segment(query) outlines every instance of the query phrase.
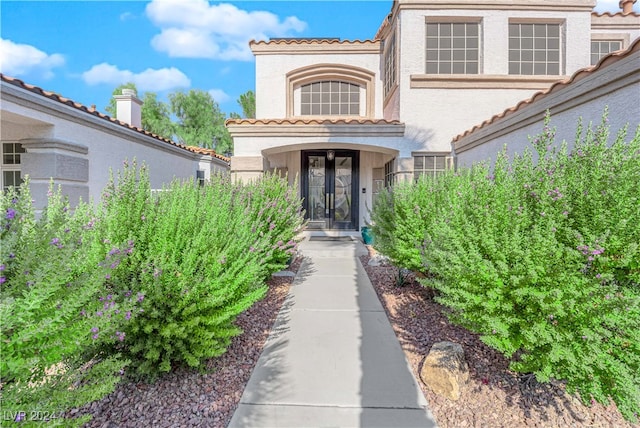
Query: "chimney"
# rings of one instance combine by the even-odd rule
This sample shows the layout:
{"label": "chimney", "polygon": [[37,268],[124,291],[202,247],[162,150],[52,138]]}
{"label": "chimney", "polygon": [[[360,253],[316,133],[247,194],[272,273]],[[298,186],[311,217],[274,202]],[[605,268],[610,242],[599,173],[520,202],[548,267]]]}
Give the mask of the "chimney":
{"label": "chimney", "polygon": [[622,15],[627,15],[633,13],[633,8],[634,2],[635,4],[637,0],[620,0],[619,2],[619,6],[622,10]]}
{"label": "chimney", "polygon": [[115,95],[117,118],[119,121],[127,123],[138,128],[142,128],[141,119],[141,109],[142,101],[136,97],[136,92],[132,89],[122,89],[122,95]]}

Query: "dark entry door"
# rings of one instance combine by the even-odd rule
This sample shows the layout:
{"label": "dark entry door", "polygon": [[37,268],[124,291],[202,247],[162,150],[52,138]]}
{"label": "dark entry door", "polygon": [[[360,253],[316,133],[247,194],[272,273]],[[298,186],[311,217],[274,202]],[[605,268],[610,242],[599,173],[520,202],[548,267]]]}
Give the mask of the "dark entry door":
{"label": "dark entry door", "polygon": [[315,150],[315,151],[302,151],[302,163],[303,167],[302,186],[306,215],[309,220],[308,227],[312,229],[358,229],[358,188],[359,152],[344,150]]}

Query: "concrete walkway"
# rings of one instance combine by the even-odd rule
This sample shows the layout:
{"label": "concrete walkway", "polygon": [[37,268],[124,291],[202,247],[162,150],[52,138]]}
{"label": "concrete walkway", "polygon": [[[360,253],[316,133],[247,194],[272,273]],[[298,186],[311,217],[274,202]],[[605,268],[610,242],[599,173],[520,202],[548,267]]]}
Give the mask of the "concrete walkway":
{"label": "concrete walkway", "polygon": [[366,250],[361,241],[309,241],[308,236],[300,247],[305,258],[255,369],[252,374],[229,426],[235,427],[435,427],[436,425],[377,296],[358,258]]}

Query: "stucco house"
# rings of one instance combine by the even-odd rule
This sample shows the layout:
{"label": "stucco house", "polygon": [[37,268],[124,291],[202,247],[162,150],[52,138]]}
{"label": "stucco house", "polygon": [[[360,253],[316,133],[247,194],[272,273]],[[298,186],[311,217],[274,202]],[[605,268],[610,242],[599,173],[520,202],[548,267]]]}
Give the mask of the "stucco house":
{"label": "stucco house", "polygon": [[[639,68],[637,62],[640,32],[640,16],[631,10],[636,0],[620,0],[620,13],[594,14],[595,0],[457,0],[396,0],[372,40],[345,41],[337,39],[275,39],[249,43],[256,60],[256,119],[232,119],[226,122],[235,143],[230,172],[235,179],[248,180],[272,169],[287,173],[292,184],[296,176],[311,229],[356,231],[366,223],[375,195],[383,187],[400,180],[411,180],[424,174],[435,174],[458,163],[467,164],[492,157],[503,142],[497,139],[517,130],[526,139],[527,126],[541,122],[545,108],[579,114],[584,103],[591,105],[581,110],[602,112],[602,104],[609,104],[611,115],[638,123]],[[625,55],[613,54],[613,60],[601,60],[609,53],[624,50]],[[576,121],[571,119],[573,133]]]}
{"label": "stucco house", "polygon": [[148,164],[152,188],[160,189],[175,178],[192,178],[206,180],[215,172],[228,173],[229,159],[211,150],[181,145],[143,130],[141,126],[141,102],[130,89],[116,97],[118,117],[113,118],[99,112],[93,107],[88,107],[17,79],[0,74],[0,154],[1,164],[0,185],[1,189],[20,184],[27,174],[30,178],[30,188],[36,209],[41,209],[47,202],[46,194],[51,179],[62,187],[62,192],[68,196],[72,205],[77,204],[78,199],[99,201],[102,191],[108,182],[110,169],[116,171],[122,168],[123,161],[136,159],[140,163]]}

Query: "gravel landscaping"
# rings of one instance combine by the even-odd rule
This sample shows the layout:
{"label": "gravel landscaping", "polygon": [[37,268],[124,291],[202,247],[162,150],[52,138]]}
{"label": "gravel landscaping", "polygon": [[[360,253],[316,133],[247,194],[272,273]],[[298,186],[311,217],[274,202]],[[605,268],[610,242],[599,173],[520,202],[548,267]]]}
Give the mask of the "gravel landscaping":
{"label": "gravel landscaping", "polygon": [[[588,408],[575,398],[566,394],[561,383],[539,384],[533,378],[509,371],[507,359],[481,342],[478,336],[448,322],[443,307],[433,301],[434,292],[421,286],[412,274],[408,275],[403,286],[397,286],[397,268],[388,264],[369,266],[368,262],[375,253],[369,246],[370,254],[360,258],[383,305],[417,379],[422,362],[433,344],[440,341],[453,341],[463,346],[470,371],[470,381],[457,402],[436,395],[420,381],[420,385],[439,426],[443,428],[486,427],[639,427],[625,421],[612,403],[608,408],[596,403]],[[122,428],[145,427],[226,427],[231,418],[293,280],[292,276],[274,276],[270,281],[267,296],[238,318],[238,324],[245,332],[234,338],[228,352],[219,358],[210,360],[204,372],[186,368],[179,368],[152,383],[142,382],[123,382],[111,395],[80,410],[76,414],[92,413],[93,419],[85,427]],[[288,269],[296,273],[302,260],[299,256]]]}
{"label": "gravel landscaping", "polygon": [[479,336],[448,322],[443,307],[433,301],[433,291],[421,286],[410,273],[402,287],[396,285],[398,270],[393,266],[383,263],[379,266],[369,266],[368,261],[376,253],[369,247],[370,255],[360,258],[385,309],[415,375],[418,380],[422,362],[434,343],[442,341],[456,342],[463,347],[470,372],[470,381],[458,401],[453,401],[435,394],[423,382],[419,383],[439,426],[443,428],[490,427],[638,427],[625,421],[613,403],[608,408],[596,403],[590,407],[584,406],[577,398],[567,395],[560,381],[550,384],[539,384],[534,378],[510,372],[506,358],[480,341]]}
{"label": "gravel landscaping", "polygon": [[[74,413],[78,415],[89,413],[93,415],[93,419],[84,428],[129,428],[152,427],[156,428],[195,427],[226,427],[230,421],[253,369],[259,357],[277,314],[284,301],[294,276],[273,276],[269,282],[269,289],[266,297],[237,318],[237,325],[245,332],[234,338],[227,352],[220,357],[209,361],[204,372],[188,368],[179,368],[152,383],[142,382],[125,382],[119,385],[112,394]],[[299,256],[287,270],[295,273],[303,260]]]}

